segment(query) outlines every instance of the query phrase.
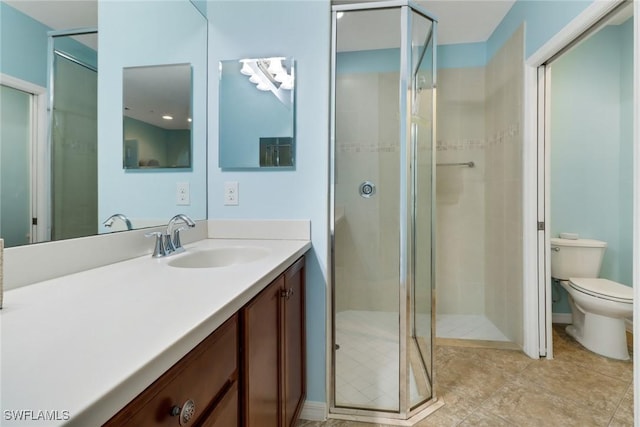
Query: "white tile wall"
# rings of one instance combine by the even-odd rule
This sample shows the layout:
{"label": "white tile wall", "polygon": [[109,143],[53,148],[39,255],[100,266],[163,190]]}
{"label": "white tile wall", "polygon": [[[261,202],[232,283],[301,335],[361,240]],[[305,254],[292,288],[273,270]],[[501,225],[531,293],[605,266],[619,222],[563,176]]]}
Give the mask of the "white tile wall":
{"label": "white tile wall", "polygon": [[[439,163],[474,161],[476,168],[439,167],[437,182],[437,314],[442,315],[484,315],[511,341],[521,344],[523,339],[522,322],[522,159],[523,29],[520,28],[484,68],[451,69],[439,70],[437,155]],[[467,333],[462,328],[457,331],[461,338]]]}

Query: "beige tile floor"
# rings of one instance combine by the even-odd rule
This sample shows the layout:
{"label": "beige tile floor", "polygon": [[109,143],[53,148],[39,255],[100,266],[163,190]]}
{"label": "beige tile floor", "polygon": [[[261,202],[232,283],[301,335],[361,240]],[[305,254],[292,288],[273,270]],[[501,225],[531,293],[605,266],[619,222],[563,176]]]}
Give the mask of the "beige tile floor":
{"label": "beige tile floor", "polygon": [[[616,361],[599,356],[586,350],[565,333],[562,325],[554,325],[554,360],[532,360],[519,351],[442,345],[436,345],[436,391],[446,405],[416,425],[420,427],[433,426],[488,426],[492,427],[511,426],[577,426],[581,427],[600,426],[633,426],[633,367],[631,362]],[[297,427],[372,427],[372,424],[334,420],[316,422],[300,420]]]}

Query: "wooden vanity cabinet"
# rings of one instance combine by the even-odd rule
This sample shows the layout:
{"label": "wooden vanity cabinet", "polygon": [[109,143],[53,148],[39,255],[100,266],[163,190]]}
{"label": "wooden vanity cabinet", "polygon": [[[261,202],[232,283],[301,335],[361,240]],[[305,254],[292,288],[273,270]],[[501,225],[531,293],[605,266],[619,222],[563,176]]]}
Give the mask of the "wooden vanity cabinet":
{"label": "wooden vanity cabinet", "polygon": [[300,413],[305,397],[305,369],[304,256],[298,260],[282,275],[259,294],[241,310],[242,360],[241,378],[242,392],[242,425],[249,427],[287,427],[294,426]]}
{"label": "wooden vanity cabinet", "polygon": [[185,426],[230,427],[239,426],[238,385],[238,318],[237,313],[227,321],[172,367],[104,425],[110,427],[180,426],[181,409],[191,407],[185,403],[191,400],[195,404],[193,413]]}
{"label": "wooden vanity cabinet", "polygon": [[[239,426],[266,427],[294,426],[301,411],[305,395],[304,257],[302,257],[259,294],[108,421],[105,427],[155,427],[170,426],[231,427]],[[180,423],[181,411],[190,407],[189,400],[195,402],[195,409],[187,422]]]}

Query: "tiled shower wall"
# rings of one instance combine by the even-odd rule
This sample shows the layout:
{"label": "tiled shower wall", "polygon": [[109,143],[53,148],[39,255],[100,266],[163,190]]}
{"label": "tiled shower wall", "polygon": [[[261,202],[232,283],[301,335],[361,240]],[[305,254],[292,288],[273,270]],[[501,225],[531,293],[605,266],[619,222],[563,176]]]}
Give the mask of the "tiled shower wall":
{"label": "tiled shower wall", "polygon": [[485,67],[446,69],[438,70],[437,151],[438,163],[463,162],[473,161],[476,167],[439,166],[437,170],[437,263],[436,308],[438,314],[484,314],[513,342],[522,344],[522,159],[523,29],[519,28]]}
{"label": "tiled shower wall", "polygon": [[[399,219],[399,181],[400,175],[398,72],[385,73],[368,73],[338,74],[336,81],[336,113],[340,118],[336,123],[336,201],[337,209],[344,209],[344,216],[336,225],[336,250],[335,273],[336,277],[335,302],[335,312],[346,310],[398,311]],[[362,198],[359,193],[359,185],[365,181],[372,181],[376,186],[376,194],[370,198]]]}
{"label": "tiled shower wall", "polygon": [[[438,70],[437,127],[437,163],[441,164],[436,171],[437,230],[436,263],[437,282],[436,287],[436,309],[438,314],[484,314],[485,296],[484,260],[485,248],[485,177],[485,67],[444,69]],[[466,162],[473,161],[475,166],[471,168],[460,166],[447,166],[448,163]]]}
{"label": "tiled shower wall", "polygon": [[524,50],[523,27],[521,26],[496,54],[486,67],[486,97],[485,101],[486,123],[485,172],[485,314],[510,340],[518,344],[523,345],[523,285],[522,281],[523,261],[522,220],[523,154],[523,134]]}
{"label": "tiled shower wall", "polygon": [[[437,168],[437,264],[436,305],[438,314],[485,314],[512,341],[522,344],[522,154],[523,32],[520,28],[485,67],[438,70],[437,163],[474,161],[475,168],[441,166]],[[336,128],[336,205],[344,210],[344,217],[336,224],[336,282],[346,284],[335,289],[335,311],[352,310],[396,311],[398,306],[398,200],[399,172],[398,73],[356,73],[338,75],[336,109],[341,118]],[[361,198],[357,186],[367,179],[377,185],[377,195],[369,199]]]}

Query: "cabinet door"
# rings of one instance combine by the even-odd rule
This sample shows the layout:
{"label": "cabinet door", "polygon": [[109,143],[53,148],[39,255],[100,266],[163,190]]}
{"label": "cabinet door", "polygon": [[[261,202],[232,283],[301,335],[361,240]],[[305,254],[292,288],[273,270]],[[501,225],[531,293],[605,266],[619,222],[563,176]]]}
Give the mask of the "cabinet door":
{"label": "cabinet door", "polygon": [[244,425],[254,427],[277,427],[279,423],[279,380],[281,373],[279,369],[279,348],[281,339],[280,328],[281,323],[280,312],[281,291],[284,285],[284,276],[281,276],[245,306],[242,312],[244,329],[243,340],[244,355],[243,360],[243,379]]}
{"label": "cabinet door", "polygon": [[305,313],[304,309],[305,303],[304,293],[305,289],[304,272],[304,258],[300,258],[285,274],[284,292],[285,298],[283,306],[283,376],[282,380],[284,385],[283,390],[284,394],[282,397],[284,426],[294,426],[303,405],[306,393],[305,380]]}

